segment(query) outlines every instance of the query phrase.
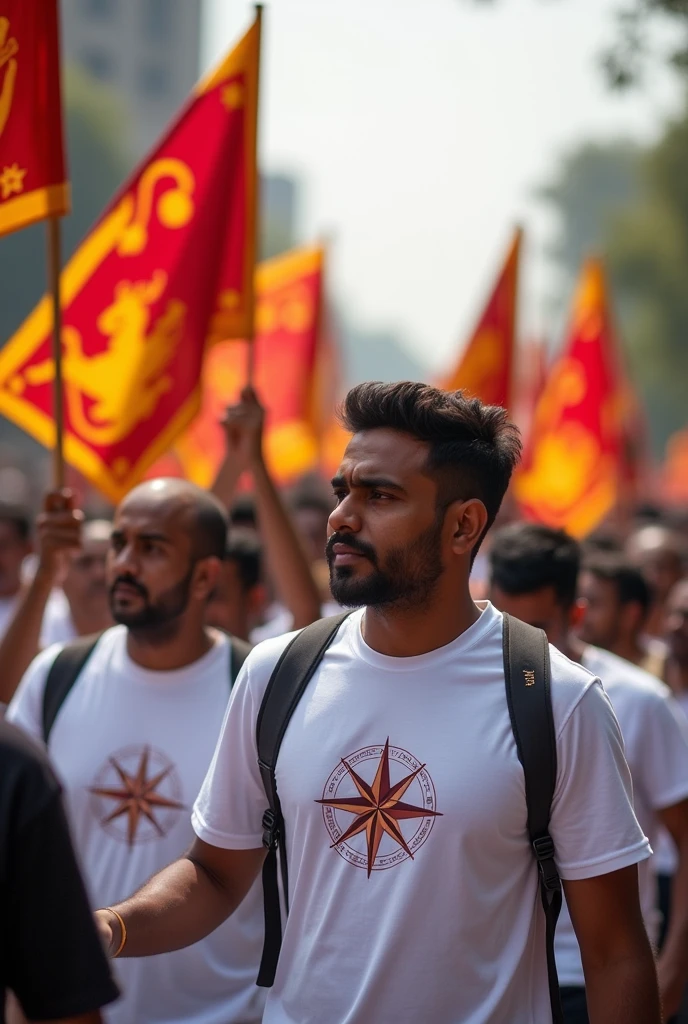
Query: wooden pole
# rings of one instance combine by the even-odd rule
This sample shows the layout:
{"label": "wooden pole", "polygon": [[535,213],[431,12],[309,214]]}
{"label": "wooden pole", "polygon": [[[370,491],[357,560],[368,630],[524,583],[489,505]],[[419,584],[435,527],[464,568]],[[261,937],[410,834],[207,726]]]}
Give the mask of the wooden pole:
{"label": "wooden pole", "polygon": [[55,443],[53,451],[53,485],[55,490],[62,490],[65,485],[64,438],[63,381],[62,364],[60,278],[61,264],[61,229],[59,217],[53,216],[47,220],[48,286],[53,312],[52,350],[55,370],[53,388],[53,414],[55,425]]}
{"label": "wooden pole", "polygon": [[260,228],[261,184],[258,156],[259,149],[258,144],[261,50],[262,40],[262,24],[263,4],[258,2],[255,6],[256,23],[258,38],[258,59],[256,73],[256,86],[255,109],[256,122],[255,129],[256,161],[256,177],[254,203],[254,261],[253,276],[250,286],[250,321],[251,327],[247,341],[247,386],[252,388],[254,383],[255,367],[255,317],[256,301],[255,286],[256,268],[259,258]]}

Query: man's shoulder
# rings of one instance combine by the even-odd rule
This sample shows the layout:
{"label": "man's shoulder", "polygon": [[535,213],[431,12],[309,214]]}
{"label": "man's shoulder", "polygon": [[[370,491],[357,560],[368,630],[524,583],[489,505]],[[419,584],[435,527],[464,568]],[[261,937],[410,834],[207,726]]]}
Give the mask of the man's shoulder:
{"label": "man's shoulder", "polygon": [[[263,693],[276,666],[286,649],[295,638],[311,627],[307,626],[302,629],[296,630],[266,639],[256,645],[250,652],[245,663],[245,669],[250,680],[251,689]],[[339,635],[344,635],[349,620],[348,619],[339,627]],[[353,612],[354,618],[357,613]]]}
{"label": "man's shoulder", "polygon": [[21,803],[18,809],[18,825],[38,811],[54,796],[59,793],[60,788],[47,756],[40,746],[23,731],[6,721],[0,720],[0,803],[6,807],[18,797]]}
{"label": "man's shoulder", "polygon": [[638,666],[606,650],[590,646],[585,650],[584,661],[591,671],[600,678],[603,686],[613,701],[616,694],[631,700],[653,703],[666,700],[671,694],[670,689],[655,676]]}
{"label": "man's shoulder", "polygon": [[599,680],[596,674],[581,664],[572,660],[550,644],[551,684],[552,705],[556,732],[558,736],[583,699],[589,692],[599,686]]}

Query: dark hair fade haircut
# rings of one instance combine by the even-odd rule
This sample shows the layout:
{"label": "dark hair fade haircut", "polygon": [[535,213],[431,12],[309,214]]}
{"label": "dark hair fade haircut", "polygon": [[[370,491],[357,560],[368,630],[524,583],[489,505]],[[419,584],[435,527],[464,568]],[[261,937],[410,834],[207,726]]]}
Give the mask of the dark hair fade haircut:
{"label": "dark hair fade haircut", "polygon": [[578,577],[580,566],[580,548],[577,542],[564,531],[537,524],[519,522],[505,526],[494,535],[489,555],[491,574],[491,582],[506,594],[517,595],[532,593],[545,587],[552,587],[560,605],[566,608],[572,607],[576,598]]}
{"label": "dark hair fade haircut", "polygon": [[615,588],[619,604],[624,605],[634,603],[640,605],[644,618],[648,614],[653,598],[652,591],[641,571],[622,555],[604,553],[584,559],[583,568],[598,579],[612,584]]}
{"label": "dark hair fade haircut", "polygon": [[340,418],[344,427],[352,433],[384,428],[400,431],[428,444],[427,474],[437,481],[437,506],[446,507],[454,501],[476,498],[482,501],[488,513],[488,530],[494,521],[521,453],[520,431],[509,421],[505,408],[483,404],[479,399],[467,397],[463,391],[446,391],[420,382],[365,382],[349,390],[340,410]]}

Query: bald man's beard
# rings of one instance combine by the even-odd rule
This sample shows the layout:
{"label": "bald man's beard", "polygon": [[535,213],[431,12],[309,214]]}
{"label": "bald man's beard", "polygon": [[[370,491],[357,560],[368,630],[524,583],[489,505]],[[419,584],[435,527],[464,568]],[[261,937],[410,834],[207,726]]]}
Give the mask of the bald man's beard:
{"label": "bald man's beard", "polygon": [[[130,632],[151,642],[163,642],[177,634],[179,621],[189,605],[191,586],[195,566],[193,563],[187,574],[176,584],[161,593],[154,602],[150,600],[149,592],[139,581],[123,576],[116,579],[110,588],[110,611],[115,622],[125,626]],[[139,609],[130,611],[119,607],[115,604],[114,592],[118,583],[126,583],[137,590],[145,602]]]}

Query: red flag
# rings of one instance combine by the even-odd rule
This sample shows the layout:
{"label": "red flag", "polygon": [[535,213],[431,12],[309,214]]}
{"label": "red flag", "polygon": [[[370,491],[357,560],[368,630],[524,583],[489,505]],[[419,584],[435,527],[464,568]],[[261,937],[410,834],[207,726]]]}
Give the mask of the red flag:
{"label": "red flag", "polygon": [[[65,458],[115,502],[121,498],[192,419],[198,407],[200,372],[207,341],[246,336],[252,330],[255,244],[256,130],[260,24],[259,19],[217,69],[198,85],[186,107],[156,148],[122,188],[68,264],[62,276],[65,425]],[[45,297],[0,355],[0,410],[50,448],[54,442],[50,300]]]}
{"label": "red flag", "polygon": [[64,158],[60,82],[59,47],[59,26],[57,0],[4,0],[0,17],[0,236],[50,216],[60,216],[69,212],[70,199]]}
{"label": "red flag", "polygon": [[504,263],[477,326],[456,367],[447,377],[441,386],[447,390],[463,389],[488,404],[500,405],[509,408],[512,400],[512,377],[515,341],[518,279],[522,234],[521,229],[516,229]]}

